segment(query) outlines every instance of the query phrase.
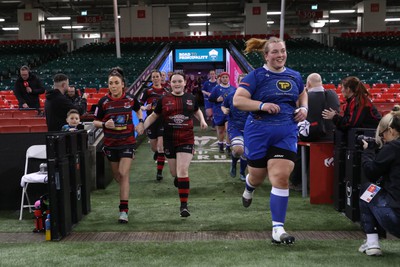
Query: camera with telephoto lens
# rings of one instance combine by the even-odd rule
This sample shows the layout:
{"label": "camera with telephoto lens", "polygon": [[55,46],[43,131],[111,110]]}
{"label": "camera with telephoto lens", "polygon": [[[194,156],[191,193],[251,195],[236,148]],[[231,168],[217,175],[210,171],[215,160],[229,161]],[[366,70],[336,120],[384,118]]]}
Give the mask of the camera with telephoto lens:
{"label": "camera with telephoto lens", "polygon": [[367,142],[368,146],[368,149],[374,148],[376,145],[376,141],[374,137],[362,135],[358,135],[357,138],[357,142],[362,148],[363,146],[363,142],[362,142],[363,140]]}

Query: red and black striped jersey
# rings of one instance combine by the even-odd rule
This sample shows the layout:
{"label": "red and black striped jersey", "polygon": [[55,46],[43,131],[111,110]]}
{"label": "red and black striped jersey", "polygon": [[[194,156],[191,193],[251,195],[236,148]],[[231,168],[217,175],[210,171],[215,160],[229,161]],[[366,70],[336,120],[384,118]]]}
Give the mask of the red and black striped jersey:
{"label": "red and black striped jersey", "polygon": [[161,97],[156,106],[154,110],[155,113],[162,116],[163,120],[164,128],[164,142],[173,142],[173,145],[176,146],[186,144],[194,144],[193,121],[193,115],[199,108],[194,96],[191,94],[184,93],[182,96],[177,96],[170,94]]}
{"label": "red and black striped jersey", "polygon": [[136,112],[140,109],[140,104],[132,97],[124,93],[120,98],[114,98],[109,94],[108,94],[100,99],[94,115],[96,120],[105,122],[112,118],[116,127],[113,129],[104,128],[104,146],[111,148],[116,148],[120,149],[133,147],[136,142],[134,134],[134,126],[132,119],[132,110]]}
{"label": "red and black striped jersey", "polygon": [[166,88],[162,87],[161,88],[149,87],[150,88],[145,88],[139,98],[140,103],[143,105],[146,103],[152,105],[152,110],[147,112],[149,116],[151,114],[155,107],[158,100],[164,95],[168,94],[169,92],[170,91]]}

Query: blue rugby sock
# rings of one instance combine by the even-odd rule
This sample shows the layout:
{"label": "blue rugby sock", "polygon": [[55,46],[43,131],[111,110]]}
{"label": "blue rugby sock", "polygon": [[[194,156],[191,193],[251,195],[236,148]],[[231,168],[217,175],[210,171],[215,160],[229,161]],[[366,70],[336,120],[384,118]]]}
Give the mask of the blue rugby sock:
{"label": "blue rugby sock", "polygon": [[289,191],[289,189],[280,189],[273,187],[272,187],[270,199],[270,208],[272,217],[273,225],[273,226],[278,225],[283,225],[285,221],[286,213],[288,205]]}
{"label": "blue rugby sock", "polygon": [[244,176],[245,172],[247,165],[247,160],[244,160],[242,157],[240,160],[240,174],[243,174]]}

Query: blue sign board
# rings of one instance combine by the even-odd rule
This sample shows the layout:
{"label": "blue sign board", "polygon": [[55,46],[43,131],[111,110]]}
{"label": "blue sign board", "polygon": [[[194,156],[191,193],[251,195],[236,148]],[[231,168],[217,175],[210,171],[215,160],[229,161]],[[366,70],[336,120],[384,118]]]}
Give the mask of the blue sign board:
{"label": "blue sign board", "polygon": [[194,48],[192,49],[175,49],[175,62],[178,63],[202,62],[223,62],[224,60],[224,49],[222,48],[200,48],[196,49]]}

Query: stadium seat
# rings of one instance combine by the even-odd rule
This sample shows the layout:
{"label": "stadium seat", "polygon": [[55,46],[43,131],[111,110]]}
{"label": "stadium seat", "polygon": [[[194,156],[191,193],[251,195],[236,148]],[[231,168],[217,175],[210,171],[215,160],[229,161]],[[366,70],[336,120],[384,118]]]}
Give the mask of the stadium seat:
{"label": "stadium seat", "polygon": [[[47,158],[46,151],[46,145],[33,145],[28,148],[26,152],[26,156],[24,174],[21,179],[22,194],[21,197],[20,213],[19,220],[22,220],[23,210],[24,208],[28,208],[31,213],[34,206],[30,202],[27,190],[30,183],[47,183],[47,173],[28,173],[29,159],[37,159],[44,160]],[[25,197],[27,201],[27,204],[25,204]]]}
{"label": "stadium seat", "polygon": [[0,126],[0,133],[25,133],[30,132],[30,127],[25,125],[9,125],[7,126]]}
{"label": "stadium seat", "polygon": [[46,124],[44,125],[31,125],[30,128],[30,132],[48,132],[48,128]]}
{"label": "stadium seat", "polygon": [[46,125],[46,119],[43,117],[39,117],[29,118],[21,117],[20,119],[19,117],[20,125],[30,125],[28,126],[37,125]]}
{"label": "stadium seat", "polygon": [[334,84],[323,84],[323,87],[326,89],[332,90],[336,90],[336,85]]}
{"label": "stadium seat", "polygon": [[25,110],[16,110],[12,113],[14,118],[21,118],[32,117],[37,116],[38,112],[37,110],[32,109],[29,109]]}
{"label": "stadium seat", "polygon": [[1,103],[0,101],[0,109],[6,109],[10,108],[10,105],[7,103]]}
{"label": "stadium seat", "polygon": [[385,83],[374,83],[372,86],[372,88],[388,88],[388,85]]}
{"label": "stadium seat", "polygon": [[13,118],[9,117],[1,117],[0,120],[0,125],[3,126],[7,126],[14,125],[12,126],[20,125],[20,120],[18,119]]}
{"label": "stadium seat", "polygon": [[107,88],[100,88],[98,92],[99,93],[107,94],[109,91],[109,89]]}
{"label": "stadium seat", "polygon": [[95,88],[85,88],[84,91],[84,93],[91,94],[93,94],[97,93],[97,89]]}

